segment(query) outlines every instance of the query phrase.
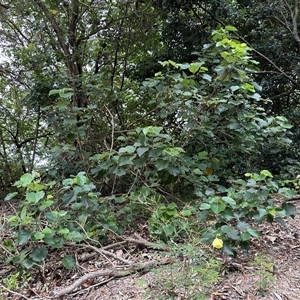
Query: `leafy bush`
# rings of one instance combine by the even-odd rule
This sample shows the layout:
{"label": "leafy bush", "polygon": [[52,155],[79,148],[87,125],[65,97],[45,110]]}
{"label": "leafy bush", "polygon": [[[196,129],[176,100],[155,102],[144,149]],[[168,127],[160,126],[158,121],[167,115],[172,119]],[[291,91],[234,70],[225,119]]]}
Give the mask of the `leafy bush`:
{"label": "leafy bush", "polygon": [[[250,72],[256,65],[249,54],[251,49],[245,44],[233,39],[230,33],[236,29],[231,26],[213,31],[213,43],[206,46],[202,57],[191,63],[162,62],[165,71],[144,82],[140,92],[143,99],[136,97],[137,112],[146,110],[153,124],[149,125],[147,120],[142,120],[139,127],[134,123],[125,130],[112,135],[113,140],[109,150],[94,155],[82,152],[88,164],[89,174],[81,172],[60,182],[41,183],[37,173],[24,174],[16,184],[23,196],[18,215],[10,216],[7,221],[17,233],[16,246],[32,241],[37,246],[30,251],[28,247],[11,260],[28,268],[43,261],[47,257],[48,249],[41,242],[53,248],[60,248],[67,241],[81,242],[92,237],[104,241],[107,231],[121,232],[124,227],[135,223],[138,218],[148,219],[149,228],[152,235],[165,241],[186,238],[192,232],[202,236],[202,242],[211,243],[217,238],[221,241],[218,245],[228,254],[234,255],[236,247],[249,248],[251,239],[257,237],[258,233],[253,222],[274,221],[283,222],[283,217],[295,215],[295,206],[285,203],[278,207],[273,202],[273,194],[279,194],[287,198],[293,197],[293,191],[279,186],[272,178],[272,174],[267,170],[245,174],[249,177],[246,182],[242,176],[252,167],[246,164],[268,142],[273,145],[290,145],[287,133],[291,126],[283,116],[268,117],[260,104],[263,100],[257,92],[261,88],[254,82]],[[72,267],[72,258],[66,257],[64,264],[68,267]],[[63,114],[67,113],[65,103],[62,107]],[[62,97],[69,97],[68,93],[63,92]],[[77,134],[71,135],[73,143]],[[84,136],[84,127],[79,129]],[[8,196],[8,201],[15,193]],[[87,119],[93,118],[89,113]]]}

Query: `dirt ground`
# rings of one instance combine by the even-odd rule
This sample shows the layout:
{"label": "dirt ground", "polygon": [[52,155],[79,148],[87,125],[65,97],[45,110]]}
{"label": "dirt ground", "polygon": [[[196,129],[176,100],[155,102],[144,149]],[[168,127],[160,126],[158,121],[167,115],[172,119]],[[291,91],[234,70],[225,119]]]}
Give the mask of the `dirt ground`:
{"label": "dirt ground", "polygon": [[[1,284],[0,300],[13,300],[30,299],[39,300],[54,299],[55,293],[71,285],[82,276],[101,270],[112,270],[102,276],[91,278],[81,282],[78,287],[56,299],[77,300],[135,300],[158,299],[192,299],[201,300],[190,295],[186,297],[179,293],[172,295],[156,295],[154,291],[159,280],[151,270],[131,272],[128,276],[109,276],[113,274],[123,273],[124,269],[113,270],[109,269],[114,263],[116,256],[125,261],[134,259],[143,261],[158,259],[158,252],[139,245],[133,245],[126,249],[121,247],[112,251],[115,256],[109,257],[102,253],[93,251],[87,246],[70,245],[69,250],[70,254],[74,253],[76,246],[76,254],[77,266],[75,270],[67,271],[59,263],[63,254],[55,253],[51,254],[46,264],[36,271],[33,279],[16,292],[2,288],[4,284]],[[287,225],[283,226],[277,223],[260,225],[261,236],[258,240],[254,241],[250,252],[248,256],[241,255],[233,259],[219,253],[217,259],[222,263],[221,278],[206,294],[206,300],[219,300],[223,299],[234,300],[244,299],[249,300],[263,299],[268,300],[295,300],[300,299],[300,246],[299,242],[300,220],[299,214],[293,219],[289,219]],[[16,270],[11,266],[0,262],[0,278],[1,282]],[[300,209],[300,200],[294,202],[299,213]],[[5,233],[1,232],[0,240],[5,240]],[[0,258],[5,257],[3,252],[0,248]]]}
{"label": "dirt ground", "polygon": [[[217,283],[213,288],[211,292],[207,294],[207,299],[212,300],[219,300],[223,299],[230,300],[254,300],[258,299],[271,300],[300,300],[300,245],[299,241],[300,225],[300,217],[298,213],[294,219],[289,219],[287,225],[283,226],[277,223],[261,225],[261,236],[257,242],[255,242],[248,256],[242,256],[235,259],[231,259],[227,257],[220,257],[224,263],[224,270],[222,273],[222,280]],[[105,286],[89,295],[88,300],[106,300],[113,299],[117,300],[150,299],[157,299],[155,295],[150,296],[146,296],[145,288],[136,286],[136,277],[130,277],[112,281]],[[148,282],[148,286],[151,287],[151,280],[154,280],[150,273],[142,276]],[[300,212],[300,201],[293,202],[297,207],[297,211]],[[256,257],[265,258],[262,262],[256,262]],[[173,299],[185,299],[178,296],[174,296]]]}

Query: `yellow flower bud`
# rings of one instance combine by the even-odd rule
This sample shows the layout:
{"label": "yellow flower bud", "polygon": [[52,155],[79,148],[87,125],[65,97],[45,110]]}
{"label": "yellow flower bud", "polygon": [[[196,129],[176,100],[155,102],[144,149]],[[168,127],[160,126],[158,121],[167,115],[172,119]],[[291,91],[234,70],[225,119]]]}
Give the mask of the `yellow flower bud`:
{"label": "yellow flower bud", "polygon": [[216,237],[213,242],[212,245],[213,247],[217,249],[221,249],[223,247],[223,243],[222,239],[220,239]]}

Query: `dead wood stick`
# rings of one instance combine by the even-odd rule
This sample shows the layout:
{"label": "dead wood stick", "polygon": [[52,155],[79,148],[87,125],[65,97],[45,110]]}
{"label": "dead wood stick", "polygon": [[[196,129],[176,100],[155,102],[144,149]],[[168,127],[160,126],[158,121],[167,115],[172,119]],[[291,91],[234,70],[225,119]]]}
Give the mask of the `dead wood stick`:
{"label": "dead wood stick", "polygon": [[78,279],[72,284],[62,289],[57,292],[53,292],[53,294],[50,298],[57,298],[69,293],[86,281],[93,278],[97,277],[101,277],[108,276],[116,278],[119,277],[123,277],[131,274],[137,271],[142,270],[146,268],[153,267],[158,265],[162,265],[170,263],[170,259],[166,259],[161,261],[153,260],[145,262],[135,263],[130,266],[124,268],[124,270],[108,269],[110,270],[100,270],[86,274],[81,277]]}
{"label": "dead wood stick", "polygon": [[86,246],[92,249],[100,254],[102,254],[104,256],[109,256],[126,264],[129,265],[133,264],[133,262],[129,260],[127,260],[113,253],[103,249],[103,248],[98,249],[98,248],[93,246],[89,244]]}

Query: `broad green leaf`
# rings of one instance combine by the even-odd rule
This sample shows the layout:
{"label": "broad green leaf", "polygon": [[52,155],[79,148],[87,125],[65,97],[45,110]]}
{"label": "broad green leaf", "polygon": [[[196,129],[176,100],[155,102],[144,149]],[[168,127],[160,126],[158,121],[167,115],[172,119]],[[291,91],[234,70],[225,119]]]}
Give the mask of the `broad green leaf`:
{"label": "broad green leaf", "polygon": [[221,230],[222,232],[227,234],[233,230],[235,229],[231,226],[227,225],[223,225],[221,228]]}
{"label": "broad green leaf", "polygon": [[65,255],[62,261],[63,266],[67,269],[71,270],[74,266],[75,264],[75,259],[70,255]]}
{"label": "broad green leaf", "polygon": [[40,248],[35,248],[29,256],[35,261],[37,262],[41,262],[46,258],[48,254],[48,250],[44,247],[38,247]]}
{"label": "broad green leaf", "polygon": [[51,205],[55,202],[51,200],[46,200],[48,201],[42,201],[40,206],[39,207],[40,210],[42,211],[51,206],[53,206]]}
{"label": "broad green leaf", "polygon": [[225,243],[224,242],[223,247],[222,249],[224,253],[230,256],[235,256],[235,251],[232,246],[227,243]]}
{"label": "broad green leaf", "polygon": [[251,234],[250,235],[256,238],[260,235],[259,234],[258,230],[251,227],[249,227],[248,229],[247,227],[247,232]]}
{"label": "broad green leaf", "polygon": [[71,231],[67,228],[62,228],[64,229],[61,229],[57,232],[60,234],[66,234],[70,232]]}
{"label": "broad green leaf", "polygon": [[185,70],[183,69],[187,69],[191,66],[190,65],[189,63],[185,63],[181,64],[179,62],[178,67],[179,65],[180,69]]}
{"label": "broad green leaf", "polygon": [[203,74],[202,77],[203,79],[208,81],[211,82],[212,81],[212,77],[211,76],[207,74]]}
{"label": "broad green leaf", "polygon": [[119,149],[119,153],[124,153],[133,154],[135,152],[136,148],[132,146],[125,146],[127,147],[123,147]]}
{"label": "broad green leaf", "polygon": [[136,156],[135,155],[133,156],[120,156],[118,164],[120,167],[123,166],[130,165],[134,165],[134,162],[133,161]]}
{"label": "broad green leaf", "polygon": [[185,217],[191,216],[192,215],[192,211],[190,209],[186,209],[186,210],[181,211],[181,215]]}
{"label": "broad green leaf", "polygon": [[196,217],[197,215],[197,219],[199,222],[203,222],[209,213],[209,208],[206,210],[204,210],[198,213],[197,213]]}
{"label": "broad green leaf", "polygon": [[208,154],[208,152],[206,151],[201,151],[203,152],[199,152],[198,155],[200,158],[207,158]]}
{"label": "broad green leaf", "polygon": [[206,210],[210,209],[211,205],[208,203],[201,203],[200,208],[200,210]]}
{"label": "broad green leaf", "polygon": [[140,157],[150,149],[147,147],[140,147],[136,149],[137,155]]}
{"label": "broad green leaf", "polygon": [[162,228],[164,232],[166,235],[167,236],[172,236],[174,233],[175,229],[173,225],[172,224],[168,224],[163,226],[162,227]]}
{"label": "broad green leaf", "polygon": [[234,230],[231,231],[227,234],[228,238],[235,240],[240,240],[240,238],[239,231],[234,229]]}
{"label": "broad green leaf", "polygon": [[77,199],[77,195],[74,191],[74,190],[71,191],[66,193],[62,196],[62,200],[65,205],[68,205],[73,202]]}
{"label": "broad green leaf", "polygon": [[193,172],[194,174],[199,175],[203,175],[203,172],[198,168],[196,169],[194,169]]}
{"label": "broad green leaf", "polygon": [[44,191],[41,191],[37,192],[30,192],[26,193],[26,200],[30,203],[35,204],[39,202],[39,200],[40,200],[45,196],[45,192]]}
{"label": "broad green leaf", "polygon": [[236,201],[230,197],[222,197],[222,200],[229,204],[233,207],[236,206]]}
{"label": "broad green leaf", "polygon": [[37,240],[43,239],[45,236],[46,235],[41,232],[37,232],[34,234],[34,238]]}
{"label": "broad green leaf", "polygon": [[87,183],[88,183],[89,180],[88,179],[84,172],[80,172],[73,180],[73,183],[77,185],[82,186]]}
{"label": "broad green leaf", "polygon": [[241,236],[242,241],[246,241],[250,240],[252,236],[251,235],[249,232],[243,232],[242,231]]}
{"label": "broad green leaf", "polygon": [[53,223],[57,222],[59,218],[57,214],[58,213],[51,212],[47,212],[46,211],[45,216],[48,222]]}
{"label": "broad green leaf", "polygon": [[164,93],[167,89],[167,88],[163,83],[159,83],[156,87],[157,91],[160,93]]}
{"label": "broad green leaf", "polygon": [[189,66],[189,71],[194,74],[197,72],[203,63],[199,63],[195,62],[197,63],[191,63],[190,68]]}
{"label": "broad green leaf", "polygon": [[239,221],[237,223],[237,227],[242,231],[246,231],[249,227],[250,229],[250,225],[247,223],[243,221]]}
{"label": "broad green leaf", "polygon": [[25,173],[27,174],[23,174],[20,179],[20,181],[19,181],[21,186],[23,187],[27,187],[27,185],[31,183],[34,179],[34,175],[29,173]]}
{"label": "broad green leaf", "polygon": [[33,232],[32,231],[28,229],[29,230],[22,230],[18,232],[17,237],[17,241],[18,245],[22,245],[26,243],[31,237]]}
{"label": "broad green leaf", "polygon": [[84,237],[80,232],[76,231],[73,231],[68,234],[68,239],[73,240],[75,242],[81,242],[84,238]]}
{"label": "broad green leaf", "polygon": [[51,234],[52,232],[53,231],[49,228],[47,227],[43,229],[42,232],[44,234]]}
{"label": "broad green leaf", "polygon": [[171,156],[176,156],[181,153],[185,152],[182,148],[178,147],[171,147],[173,148],[169,147],[171,148],[167,148],[162,151],[165,153],[166,153]]}
{"label": "broad green leaf", "polygon": [[296,214],[296,208],[294,204],[288,203],[283,203],[281,207],[285,210],[287,216],[295,216]]}
{"label": "broad green leaf", "polygon": [[221,212],[225,210],[226,206],[226,204],[222,203],[211,203],[210,207],[211,207],[212,212],[216,213],[214,214],[219,214]]}
{"label": "broad green leaf", "polygon": [[36,182],[32,182],[28,184],[27,187],[30,190],[37,192],[43,190],[45,187],[45,185],[40,184]]}

